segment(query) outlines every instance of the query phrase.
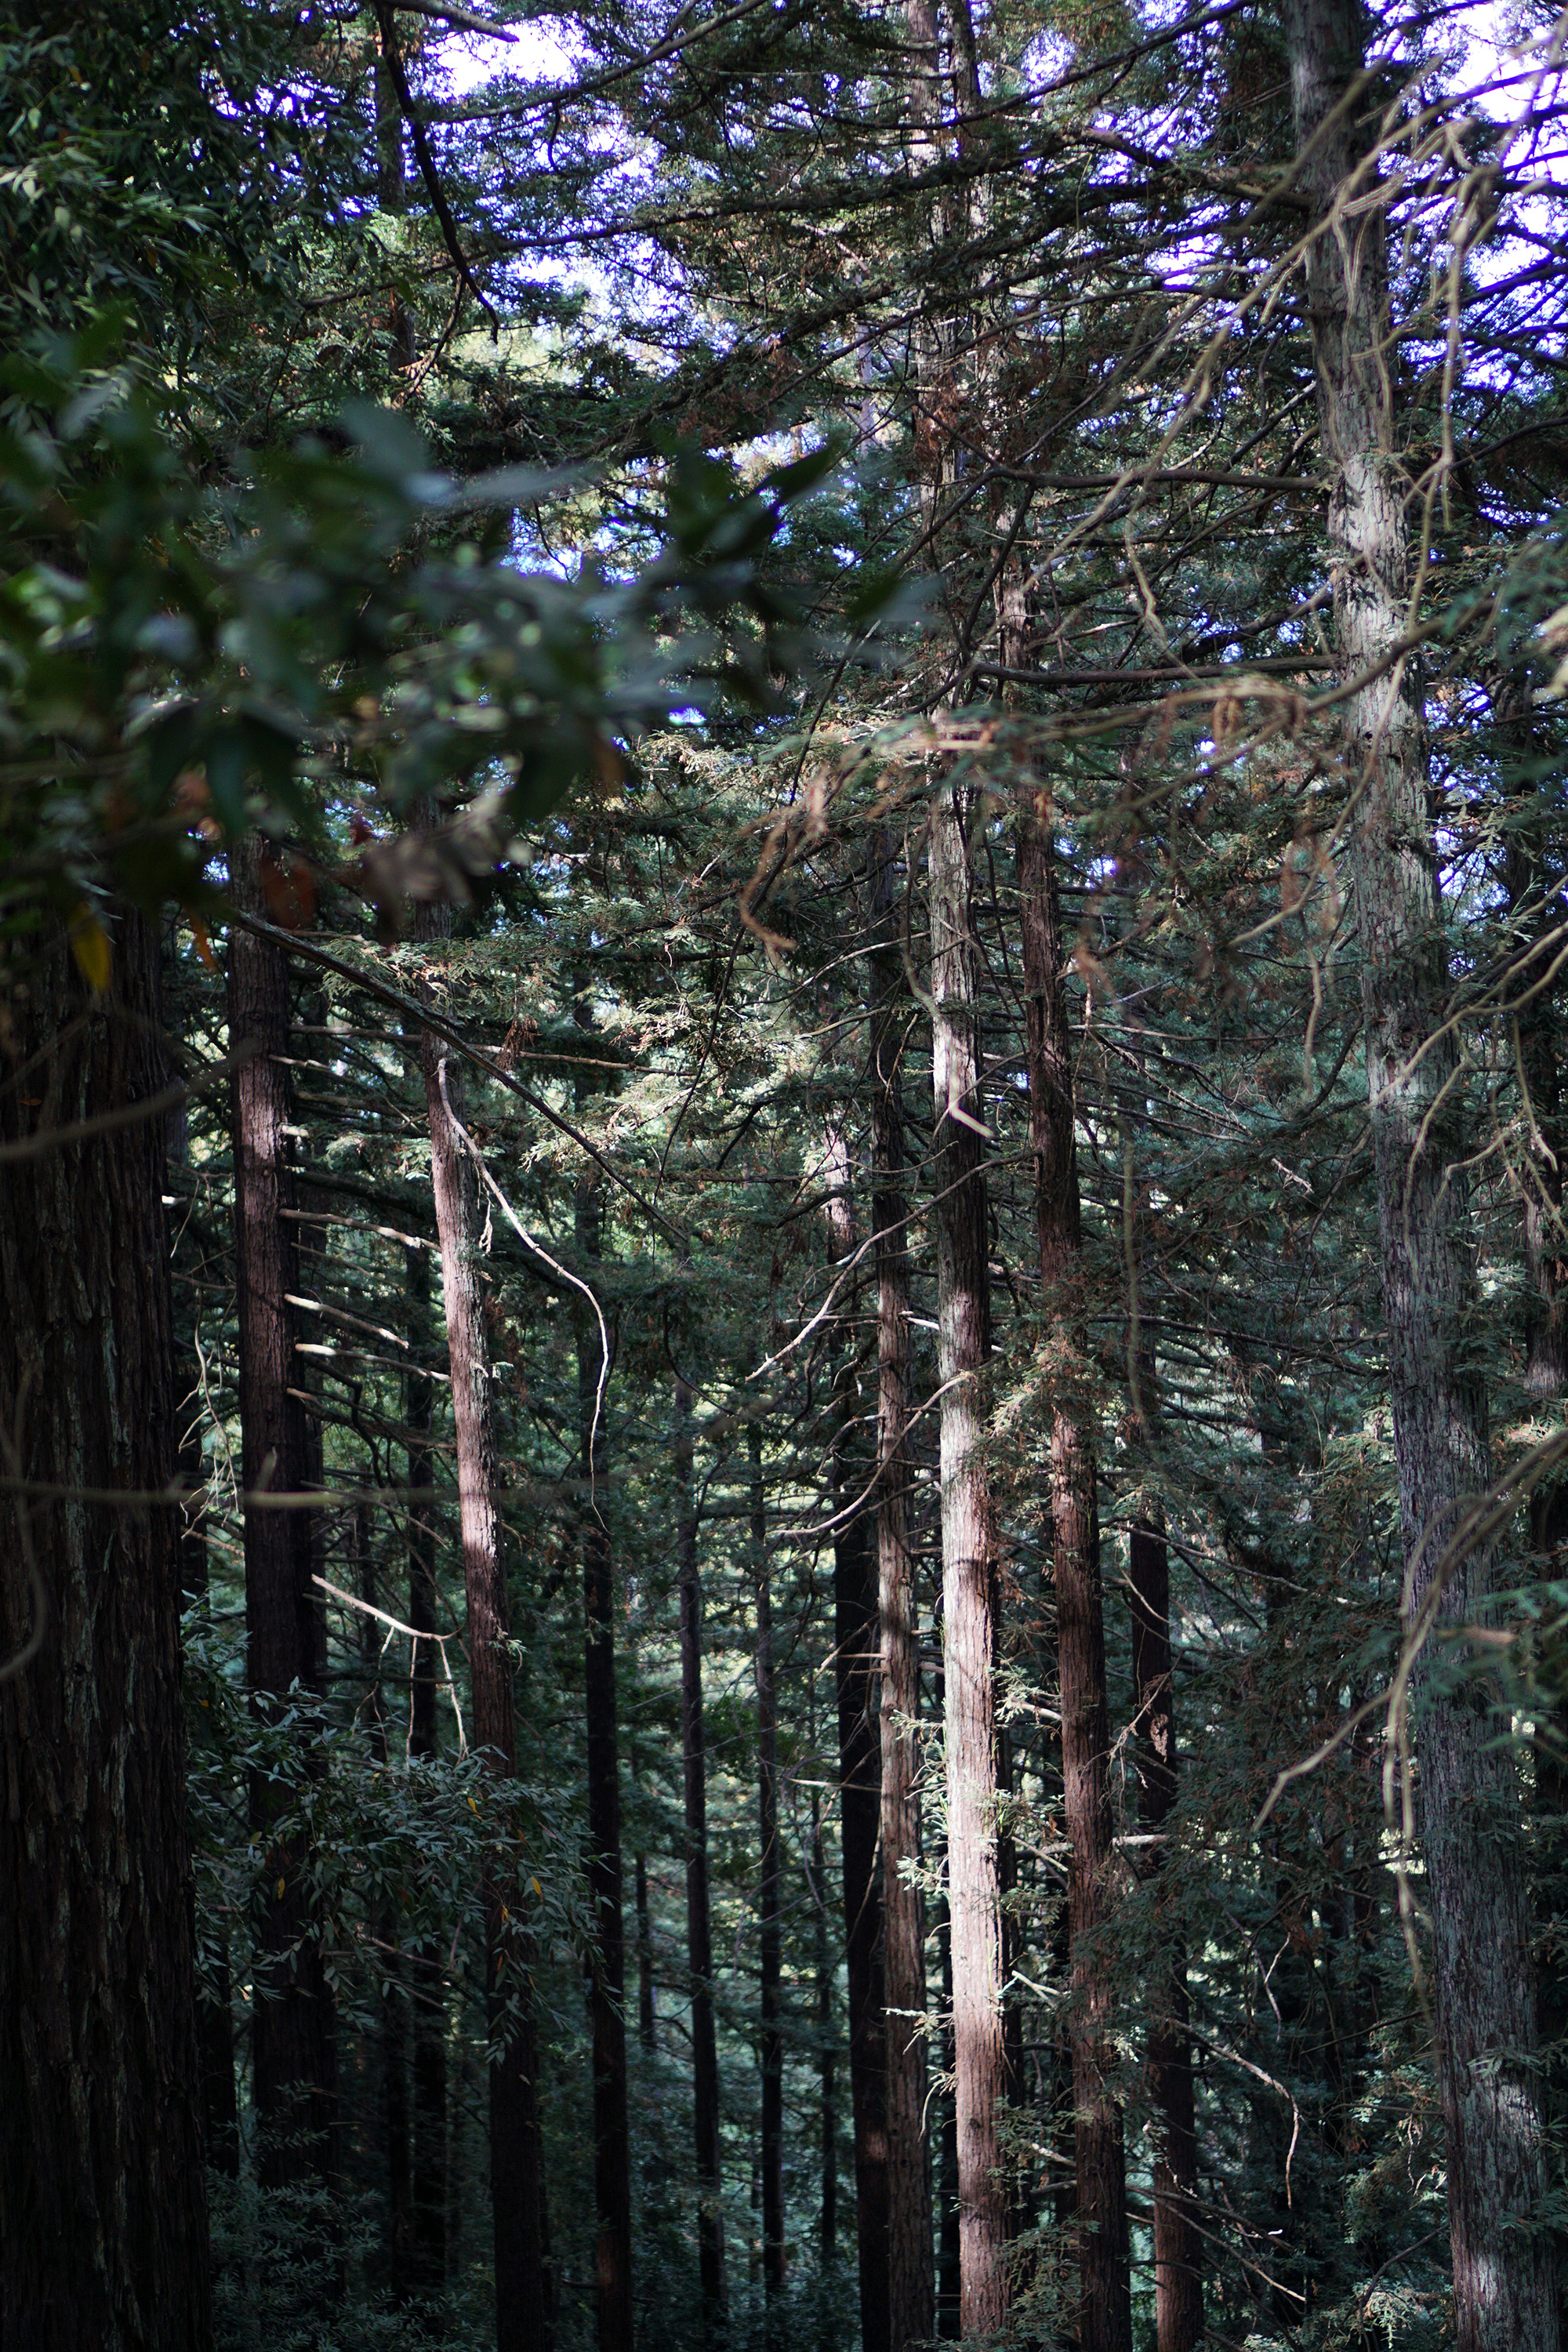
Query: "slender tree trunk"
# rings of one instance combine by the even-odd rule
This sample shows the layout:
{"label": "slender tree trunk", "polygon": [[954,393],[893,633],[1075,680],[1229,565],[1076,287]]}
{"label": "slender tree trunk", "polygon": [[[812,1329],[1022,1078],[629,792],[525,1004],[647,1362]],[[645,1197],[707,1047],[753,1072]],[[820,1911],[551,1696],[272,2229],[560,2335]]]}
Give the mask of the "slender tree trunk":
{"label": "slender tree trunk", "polygon": [[[588,1790],[588,1875],[595,1937],[591,1960],[591,2000],[598,2341],[601,2352],[631,2352],[634,2337],[630,2157],[625,2000],[626,1975],[613,1562],[605,1513],[605,1352],[598,1318],[579,1306],[576,1334],[580,1442],[586,1488],[583,1500],[582,1536],[585,1636],[584,1694]],[[578,1181],[574,1233],[579,1261],[591,1267],[600,1257],[600,1202],[596,1183],[587,1175]],[[585,996],[576,997],[579,1025],[587,1026]]]}
{"label": "slender tree trunk", "polygon": [[[499,1467],[492,1386],[476,1255],[479,1224],[477,1175],[453,1122],[462,1115],[458,1067],[440,1040],[426,1031],[422,1049],[453,1402],[475,1747],[503,1782],[516,1775],[516,1755],[507,1595],[498,1507]],[[489,2072],[498,2352],[542,2352],[554,2341],[545,2241],[544,2183],[537,2096],[537,2046],[531,1992],[532,1943],[509,1913],[518,1891],[488,1873],[480,1892],[485,1916],[487,2009],[491,2033],[502,2045]]]}
{"label": "slender tree trunk", "polygon": [[1086,1340],[1071,1290],[1079,1275],[1081,1223],[1058,895],[1051,840],[1038,811],[1021,812],[1017,862],[1026,1009],[1026,1046],[1046,1349],[1054,1375],[1051,1406],[1051,1531],[1061,1701],[1064,1812],[1070,1848],[1068,1901],[1081,2352],[1131,2352],[1131,2316],[1124,2145],[1120,2109],[1107,2086],[1114,2000],[1099,1936],[1111,1910],[1112,1825],[1108,1776],[1110,1749],[1097,1482],[1091,1422],[1080,1391]]}
{"label": "slender tree trunk", "polygon": [[777,1706],[773,1675],[771,1584],[767,1548],[763,1429],[755,1419],[747,1427],[751,1477],[751,1523],[755,1585],[755,1686],[757,1702],[760,1856],[760,1962],[761,2167],[764,2288],[768,2307],[767,2335],[771,2352],[776,2336],[777,2307],[784,2288],[785,2221],[783,2170],[784,2103],[784,2048],[782,1995],[782,1864],[778,1812]]}
{"label": "slender tree trunk", "polygon": [[[419,2297],[439,2297],[446,2290],[447,2106],[445,1954],[432,1942],[415,1955],[411,1985],[413,2020],[412,2289]],[[410,1489],[407,1527],[408,1622],[418,1633],[434,1635],[437,1629],[433,1451],[429,1441],[433,1414],[433,1384],[423,1356],[428,1343],[429,1259],[424,1249],[410,1249],[405,1257],[405,1285],[410,1314],[411,1359],[405,1378],[407,1482]],[[412,1664],[408,1752],[412,1762],[429,1762],[438,1755],[437,1688],[440,1669],[436,1642],[418,1641]]]}
{"label": "slender tree trunk", "polygon": [[640,2046],[650,2058],[657,2053],[657,2021],[653,1945],[646,1853],[639,1851],[635,1859],[635,1891],[638,1977],[638,2023]]}
{"label": "slender tree trunk", "polygon": [[[381,2110],[386,2163],[390,2227],[389,2273],[393,2300],[406,2305],[413,2292],[414,2224],[413,2203],[413,2138],[408,2091],[408,2009],[405,1958],[395,1944],[397,1926],[386,1905],[378,1903],[371,1916],[371,1933],[384,1950],[384,1973],[376,2044],[381,2061]],[[381,1768],[387,1764],[388,1747],[382,1685],[380,1631],[372,1615],[356,1616],[361,1668],[368,1689],[364,1706],[372,1757]],[[368,1611],[379,1607],[378,1581],[366,1508],[362,1503],[351,1522],[355,1587]],[[374,2053],[361,2039],[354,2061],[363,2069]]]}
{"label": "slender tree trunk", "polygon": [[818,2050],[820,2147],[819,2251],[823,2273],[831,2272],[837,2259],[837,2126],[836,2046],[832,2000],[833,1982],[829,1954],[826,1868],[822,1838],[820,1800],[813,1793],[811,1862],[814,1900],[814,1965]]}
{"label": "slender tree trunk", "polygon": [[678,1526],[689,1968],[691,1979],[695,2139],[700,2197],[700,2263],[705,2342],[717,2343],[723,2331],[726,2302],[723,2242],[721,2108],[713,2000],[706,1807],[706,1764],[701,1681],[701,1600],[699,1575],[698,1510],[691,1420],[692,1392],[683,1375],[676,1379]]}
{"label": "slender tree trunk", "polygon": [[[1363,131],[1378,109],[1349,96],[1363,67],[1364,15],[1355,0],[1289,0],[1285,19],[1302,186],[1325,216],[1355,191],[1361,201],[1314,241],[1307,264],[1324,464],[1331,476],[1328,524],[1338,648],[1346,677],[1373,676],[1342,706],[1345,759],[1355,794],[1350,851],[1358,911],[1368,1077],[1408,1611],[1420,1612],[1468,1497],[1491,1479],[1484,1390],[1466,1360],[1465,1318],[1474,1294],[1454,1047],[1448,1036],[1433,1045],[1448,992],[1421,698],[1406,661],[1388,667],[1405,626],[1409,583],[1405,473],[1393,455],[1384,217]],[[1522,2222],[1543,2194],[1547,2175],[1531,1957],[1528,1878],[1513,1769],[1478,1682],[1461,1694],[1426,1689],[1415,1713],[1419,1815],[1433,1932],[1438,2084],[1444,2112],[1457,2352],[1548,2352],[1559,2343],[1554,2250]],[[1438,1622],[1458,1628],[1484,1612],[1495,1575],[1494,1551],[1485,1547],[1447,1570]]]}
{"label": "slender tree trunk", "polygon": [[[230,1954],[227,1928],[219,1921],[203,1955],[202,1971],[207,1981],[197,1990],[197,2020],[201,2055],[206,2163],[227,2179],[237,2179],[239,2162],[238,2105],[235,2059]],[[180,1542],[181,1600],[185,1609],[205,1601],[208,1591],[208,1555],[205,1499],[184,1507]],[[187,1367],[194,1380],[178,1411],[186,1424],[180,1436],[179,1477],[187,1493],[202,1490],[205,1477],[201,1412],[194,1384],[195,1356]]]}
{"label": "slender tree trunk", "polygon": [[887,2081],[889,2341],[891,2352],[927,2343],[935,2332],[930,2168],[926,2127],[925,1967],[922,1897],[914,1875],[920,1858],[918,1724],[921,1711],[919,1633],[910,1523],[910,1475],[907,1440],[910,1369],[910,1294],[900,1013],[907,1000],[893,919],[892,850],[883,838],[872,855],[871,1058],[872,1209],[876,1257],[878,1353],[877,1560],[882,1690],[880,1709],[883,1982]]}
{"label": "slender tree trunk", "polygon": [[[880,1899],[877,1871],[880,1773],[879,1730],[871,1707],[879,1667],[877,1594],[868,1519],[857,1498],[867,1483],[855,1438],[858,1400],[851,1299],[836,1320],[833,1413],[835,1670],[839,1758],[840,1852],[845,1916],[851,2106],[855,2163],[858,2268],[863,2352],[887,2352],[889,2255],[885,2030],[880,1959]],[[854,1220],[847,1142],[835,1124],[827,1133],[826,1164],[830,1186],[827,1217],[830,1264],[843,1263],[854,1251]]]}
{"label": "slender tree trunk", "polygon": [[[302,1491],[310,1484],[314,1448],[298,1382],[294,1297],[300,1290],[288,1129],[290,1123],[289,969],[285,950],[235,925],[229,936],[226,1017],[232,1050],[252,1054],[236,1071],[231,1093],[243,1479],[247,1491]],[[263,1771],[250,1778],[250,1825],[267,1850],[257,1964],[261,1981],[252,2004],[253,2084],[258,2127],[258,2169],[264,2186],[315,2179],[330,2191],[336,2179],[336,2042],[332,1999],[308,1903],[308,1857],[297,1842],[276,1837],[272,1826],[289,1801]],[[248,1684],[254,1710],[266,1720],[294,1687],[320,1697],[324,1671],[324,1618],[313,1583],[312,1513],[250,1507],[244,1524]],[[258,845],[252,836],[232,853],[237,904],[250,910],[260,904]]]}
{"label": "slender tree trunk", "polygon": [[1006,2198],[1000,2172],[999,2125],[1005,2071],[1001,1996],[1003,1945],[997,1851],[997,1754],[995,1730],[996,1570],[993,1506],[982,1447],[989,1403],[990,1317],[986,1185],[983,1161],[984,1101],[980,1085],[978,956],[972,919],[968,791],[942,786],[933,807],[930,865],[935,1129],[933,1221],[937,1248],[949,1897],[952,1964],[960,2215],[962,2333],[978,2336],[1002,2329],[1007,2318]]}
{"label": "slender tree trunk", "polygon": [[[180,1654],[180,1513],[174,1507],[119,1507],[11,1494],[0,1550],[0,2347],[6,2352],[205,2352],[211,2335]],[[109,989],[89,995],[59,932],[40,941],[24,987],[7,991],[11,1062],[0,1084],[0,1140],[42,1147],[0,1173],[0,1415],[5,1475],[53,1489],[158,1491],[177,1475],[177,1444],[163,1122],[158,1115],[56,1149],[47,1133],[144,1102],[165,1086],[155,935],[129,911],[114,916]]]}
{"label": "slender tree trunk", "polygon": [[[1203,2333],[1202,2242],[1193,2222],[1197,2184],[1195,2117],[1185,1953],[1178,1941],[1163,1937],[1169,1969],[1146,2043],[1150,2097],[1158,2124],[1159,2146],[1152,2169],[1153,2232],[1158,2352],[1193,2352]],[[1134,1706],[1137,1728],[1141,1830],[1151,1835],[1163,1832],[1174,1803],[1177,1785],[1176,1732],[1169,1606],[1169,1550],[1162,1527],[1147,1517],[1131,1533],[1130,1572]],[[1150,1872],[1158,1872],[1163,1849],[1151,1847]]]}

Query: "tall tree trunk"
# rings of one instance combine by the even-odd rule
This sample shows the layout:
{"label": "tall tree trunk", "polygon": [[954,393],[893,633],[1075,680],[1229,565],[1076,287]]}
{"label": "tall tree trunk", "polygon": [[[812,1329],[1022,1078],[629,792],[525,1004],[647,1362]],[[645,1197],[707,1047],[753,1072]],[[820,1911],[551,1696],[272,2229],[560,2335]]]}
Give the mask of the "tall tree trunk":
{"label": "tall tree trunk", "polygon": [[[858,1398],[851,1300],[837,1319],[833,1402],[835,1672],[838,1737],[841,1869],[845,1916],[851,2106],[855,2167],[858,2269],[863,2352],[888,2352],[888,2201],[885,2031],[880,1959],[880,1900],[877,1872],[880,1794],[879,1734],[872,1706],[879,1663],[875,1569],[860,1494],[867,1482],[855,1440]],[[835,1123],[827,1133],[829,1259],[835,1265],[853,1255],[854,1222],[847,1139]]]}
{"label": "tall tree trunk", "polygon": [[[1285,14],[1301,185],[1334,225],[1316,236],[1306,265],[1324,461],[1331,477],[1328,525],[1338,649],[1346,677],[1375,674],[1342,706],[1345,759],[1356,799],[1351,830],[1394,1438],[1410,1611],[1420,1611],[1466,1502],[1491,1479],[1484,1390],[1465,1359],[1465,1318],[1474,1295],[1454,1045],[1437,1033],[1448,991],[1421,698],[1407,661],[1390,667],[1405,626],[1409,583],[1405,475],[1393,454],[1384,217],[1365,142],[1378,109],[1349,96],[1363,68],[1364,16],[1356,0],[1289,0]],[[1511,1757],[1498,1742],[1481,1688],[1425,1691],[1415,1717],[1419,1816],[1433,1931],[1438,2084],[1444,2115],[1457,2352],[1545,2352],[1559,2342],[1553,2250],[1521,2221],[1536,2208],[1548,2179],[1530,1948],[1529,1889]],[[1483,1546],[1447,1573],[1439,1622],[1458,1627],[1483,1612],[1495,1579],[1495,1550]]]}
{"label": "tall tree trunk", "polygon": [[760,1856],[760,1961],[761,2171],[764,2281],[769,2352],[774,2352],[779,2305],[784,2286],[785,2224],[783,2169],[784,2105],[784,2049],[782,1992],[782,1863],[778,1813],[777,1706],[773,1675],[771,1580],[768,1559],[763,1429],[755,1419],[748,1425],[752,1534],[755,1586],[755,1685],[757,1704]]}
{"label": "tall tree trunk", "polygon": [[676,1456],[685,1822],[688,1957],[691,1982],[694,2118],[700,2212],[700,2258],[704,2339],[715,2344],[723,2332],[726,2302],[723,2244],[721,2113],[713,1998],[706,1808],[706,1762],[701,1681],[701,1600],[699,1575],[698,1508],[691,1419],[693,1392],[683,1376],[676,1374]]}
{"label": "tall tree trunk", "polygon": [[1079,1276],[1081,1233],[1072,1071],[1064,990],[1059,901],[1052,844],[1041,813],[1026,805],[1020,814],[1017,862],[1026,1012],[1026,1046],[1039,1258],[1047,1360],[1052,1364],[1050,1518],[1061,1701],[1064,1811],[1069,1846],[1068,1902],[1080,2346],[1083,2352],[1131,2352],[1131,2315],[1124,2144],[1120,2108],[1106,2085],[1114,2002],[1098,1937],[1111,1909],[1112,1826],[1108,1774],[1110,1748],[1097,1481],[1091,1423],[1080,1384],[1087,1339],[1071,1291]]}
{"label": "tall tree trunk", "polygon": [[4,1475],[55,1491],[33,1499],[13,1484],[0,1557],[0,2345],[5,2352],[205,2352],[211,2335],[179,1633],[180,1512],[66,1499],[60,1489],[159,1491],[176,1476],[177,1447],[163,1122],[157,1114],[57,1149],[47,1133],[143,1103],[165,1086],[155,935],[128,910],[114,917],[110,986],[90,995],[58,931],[8,996],[11,1065],[0,1087],[0,1141],[39,1148],[0,1171],[0,1423]]}
{"label": "tall tree trunk", "polygon": [[[613,1562],[605,1519],[604,1389],[608,1371],[598,1318],[579,1304],[576,1332],[580,1447],[585,1484],[581,1521],[584,1612],[584,1696],[588,1790],[588,1874],[594,1925],[590,1997],[591,2008],[595,2206],[597,2218],[596,2303],[599,2352],[631,2352],[634,2337],[630,2157],[625,1998],[626,1972]],[[600,1199],[596,1181],[588,1174],[579,1179],[575,1202],[575,1239],[580,1263],[593,1266],[600,1256]],[[578,1025],[587,1027],[587,998],[580,992],[576,1000]]]}
{"label": "tall tree trunk", "polygon": [[[414,2219],[413,2210],[413,2138],[408,2091],[407,1965],[394,1941],[397,1927],[385,1903],[378,1903],[371,1915],[371,1933],[383,1949],[384,1973],[377,2038],[382,2066],[382,2117],[386,2161],[390,2228],[389,2283],[395,2303],[406,2304],[413,2291]],[[375,1619],[366,1612],[356,1617],[361,1668],[367,1688],[364,1706],[372,1758],[384,1769],[389,1748],[382,1685],[380,1633]],[[368,1611],[379,1607],[378,1579],[366,1506],[357,1506],[351,1525],[355,1586]],[[362,2067],[372,2054],[362,2039],[357,2055]]]}
{"label": "tall tree trunk", "polygon": [[[226,1018],[232,1051],[251,1055],[234,1073],[232,1104],[240,1409],[246,1491],[300,1492],[309,1486],[315,1449],[298,1381],[294,1297],[300,1290],[289,1134],[290,1121],[289,967],[285,950],[236,924],[229,933]],[[321,1944],[310,1917],[307,1853],[273,1832],[289,1800],[264,1771],[252,1772],[249,1793],[251,1826],[267,1853],[257,1963],[260,1979],[252,2006],[253,2084],[258,2127],[258,2169],[264,2186],[315,2180],[330,2191],[336,2179],[336,2022]],[[311,1579],[315,1567],[310,1511],[247,1507],[244,1528],[248,1682],[253,1709],[266,1720],[293,1687],[319,1698],[324,1674],[324,1616]],[[260,846],[253,835],[232,853],[236,904],[248,912],[260,907]]]}
{"label": "tall tree trunk", "polygon": [[933,805],[930,858],[934,1110],[932,1221],[937,1248],[949,1901],[952,1962],[960,2219],[962,2333],[978,2336],[1002,2329],[1007,2317],[1006,2198],[1000,2174],[999,2115],[1005,2073],[1002,2007],[1002,1927],[997,1853],[997,1754],[995,1731],[996,1570],[994,1513],[982,1446],[989,1403],[990,1315],[986,1185],[983,1160],[984,1101],[980,1082],[978,952],[971,917],[970,792],[942,785]]}
{"label": "tall tree trunk", "polygon": [[652,1932],[646,1853],[639,1850],[635,1858],[635,1892],[638,1978],[638,2042],[647,2055],[653,2056],[657,2050],[657,2022]]}
{"label": "tall tree trunk", "polygon": [[917,1728],[921,1711],[919,1633],[910,1522],[910,1473],[907,1446],[910,1360],[910,1288],[899,1016],[907,996],[894,924],[892,855],[885,837],[874,846],[871,864],[871,1145],[878,1335],[877,1568],[882,1686],[880,1714],[883,1981],[888,2153],[888,2289],[889,2352],[905,2352],[931,2339],[935,2325],[930,2168],[926,2126],[925,1981],[922,1897],[913,1874],[920,1861]]}
{"label": "tall tree trunk", "polygon": [[[447,2266],[447,2135],[446,1970],[440,1945],[433,1941],[415,1955],[411,1977],[413,2021],[412,2248],[410,2284],[416,2296],[437,2297],[445,2292]],[[410,1313],[410,1360],[404,1379],[407,1483],[410,1490],[407,1524],[408,1622],[419,1633],[434,1635],[437,1627],[433,1452],[429,1439],[433,1416],[433,1383],[423,1355],[428,1345],[429,1258],[424,1248],[405,1253],[405,1289]],[[411,1761],[432,1761],[438,1753],[437,1685],[440,1670],[436,1642],[418,1641],[411,1669],[411,1716],[407,1747]]]}
{"label": "tall tree trunk", "polygon": [[819,2255],[825,2274],[836,2265],[837,2255],[837,2052],[833,2019],[833,1979],[829,1954],[827,1900],[820,1801],[815,1791],[812,1800],[811,1864],[814,1902],[814,1967],[818,2055],[820,2143]]}
{"label": "tall tree trunk", "polygon": [[[452,1121],[462,1115],[458,1067],[441,1041],[426,1030],[422,1047],[453,1402],[475,1744],[498,1779],[515,1777],[516,1753],[506,1584],[497,1500],[499,1468],[492,1387],[477,1261],[479,1219],[476,1171]],[[507,1885],[488,1872],[480,1891],[485,1918],[487,2010],[492,2038],[502,2045],[489,2070],[498,2352],[541,2352],[554,2340],[545,2242],[544,2183],[537,2096],[537,2047],[531,1993],[532,1942],[510,1915]]]}
{"label": "tall tree trunk", "polygon": [[[1197,2189],[1195,2115],[1185,1953],[1179,1942],[1163,1937],[1169,1968],[1147,2039],[1149,2092],[1159,2131],[1159,2147],[1152,2168],[1153,2237],[1158,2352],[1192,2352],[1203,2333],[1202,2243],[1193,2219]],[[1130,1572],[1134,1707],[1138,1737],[1139,1821],[1144,1834],[1162,1833],[1174,1803],[1177,1786],[1176,1728],[1169,1608],[1169,1556],[1163,1528],[1147,1515],[1131,1532]],[[1150,1848],[1150,1874],[1161,1867],[1162,1848]],[[1152,1380],[1152,1361],[1143,1378]]]}

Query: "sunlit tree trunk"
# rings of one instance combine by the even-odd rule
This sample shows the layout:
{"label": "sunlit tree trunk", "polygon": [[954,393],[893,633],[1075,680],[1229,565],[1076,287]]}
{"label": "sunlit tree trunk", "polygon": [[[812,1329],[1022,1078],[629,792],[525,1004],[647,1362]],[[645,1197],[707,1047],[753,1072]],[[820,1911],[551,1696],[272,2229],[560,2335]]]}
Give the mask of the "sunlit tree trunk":
{"label": "sunlit tree trunk", "polygon": [[[1397,657],[1409,593],[1405,475],[1394,453],[1384,216],[1365,142],[1378,107],[1351,95],[1363,70],[1366,19],[1354,0],[1289,0],[1284,14],[1302,186],[1329,226],[1312,242],[1306,270],[1316,361],[1338,650],[1346,679],[1372,675],[1342,706],[1342,742],[1355,803],[1350,818],[1394,1439],[1410,1613],[1420,1612],[1469,1497],[1485,1491],[1491,1475],[1484,1389],[1466,1358],[1466,1319],[1474,1291],[1454,1045],[1438,1032],[1448,991],[1422,702],[1408,657]],[[1418,1815],[1432,1926],[1438,2084],[1443,2111],[1457,2352],[1542,2352],[1558,2343],[1555,2263],[1549,2242],[1526,2225],[1547,2183],[1530,1939],[1529,1888],[1512,1762],[1490,1719],[1483,1685],[1422,1691],[1415,1713]],[[1445,1565],[1439,1624],[1457,1628],[1484,1611],[1496,1571],[1491,1549]]]}
{"label": "sunlit tree trunk", "polygon": [[0,1145],[16,1156],[0,1170],[0,1468],[9,1483],[0,1554],[0,2345],[5,2352],[206,2352],[211,2336],[180,1664],[180,1515],[176,1507],[110,1505],[89,1497],[166,1490],[177,1473],[177,1444],[163,1121],[156,1114],[58,1148],[48,1130],[132,1110],[165,1087],[155,937],[140,916],[111,914],[109,987],[89,992],[59,931],[39,939],[25,990],[8,991],[8,1055],[0,1086]]}
{"label": "sunlit tree trunk", "polygon": [[1007,2315],[1006,2199],[1000,2174],[999,2125],[1005,2074],[1001,1994],[1003,1947],[997,1853],[997,1757],[995,1726],[996,1570],[994,1514],[983,1446],[989,1401],[990,1311],[977,950],[971,913],[970,792],[943,784],[933,803],[930,856],[934,1113],[932,1223],[937,1253],[949,1903],[951,1920],[963,2334],[977,2336],[1002,2328]]}

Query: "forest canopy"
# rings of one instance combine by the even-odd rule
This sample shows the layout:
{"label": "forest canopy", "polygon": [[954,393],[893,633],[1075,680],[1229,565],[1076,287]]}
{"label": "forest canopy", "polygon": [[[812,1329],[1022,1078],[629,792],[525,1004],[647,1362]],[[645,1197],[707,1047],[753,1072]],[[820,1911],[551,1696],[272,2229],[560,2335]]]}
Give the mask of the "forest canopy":
{"label": "forest canopy", "polygon": [[1529,1],[1380,11],[1352,1],[613,0],[572,17],[485,3],[0,0],[0,2352],[789,2352],[1559,2349],[1568,2298],[1568,1288],[1564,708],[1568,698],[1568,20]]}

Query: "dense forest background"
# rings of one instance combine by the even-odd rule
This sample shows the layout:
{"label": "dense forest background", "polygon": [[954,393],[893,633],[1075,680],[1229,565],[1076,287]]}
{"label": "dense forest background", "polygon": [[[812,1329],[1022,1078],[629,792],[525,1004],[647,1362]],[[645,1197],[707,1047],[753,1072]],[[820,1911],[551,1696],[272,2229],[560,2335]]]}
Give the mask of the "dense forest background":
{"label": "dense forest background", "polygon": [[910,2352],[914,2346],[1555,2348],[1568,2279],[1568,1255],[1563,986],[1568,21],[1540,6],[1089,0],[615,0],[571,19],[511,5],[0,1],[0,2348],[478,2347],[513,2352]]}

